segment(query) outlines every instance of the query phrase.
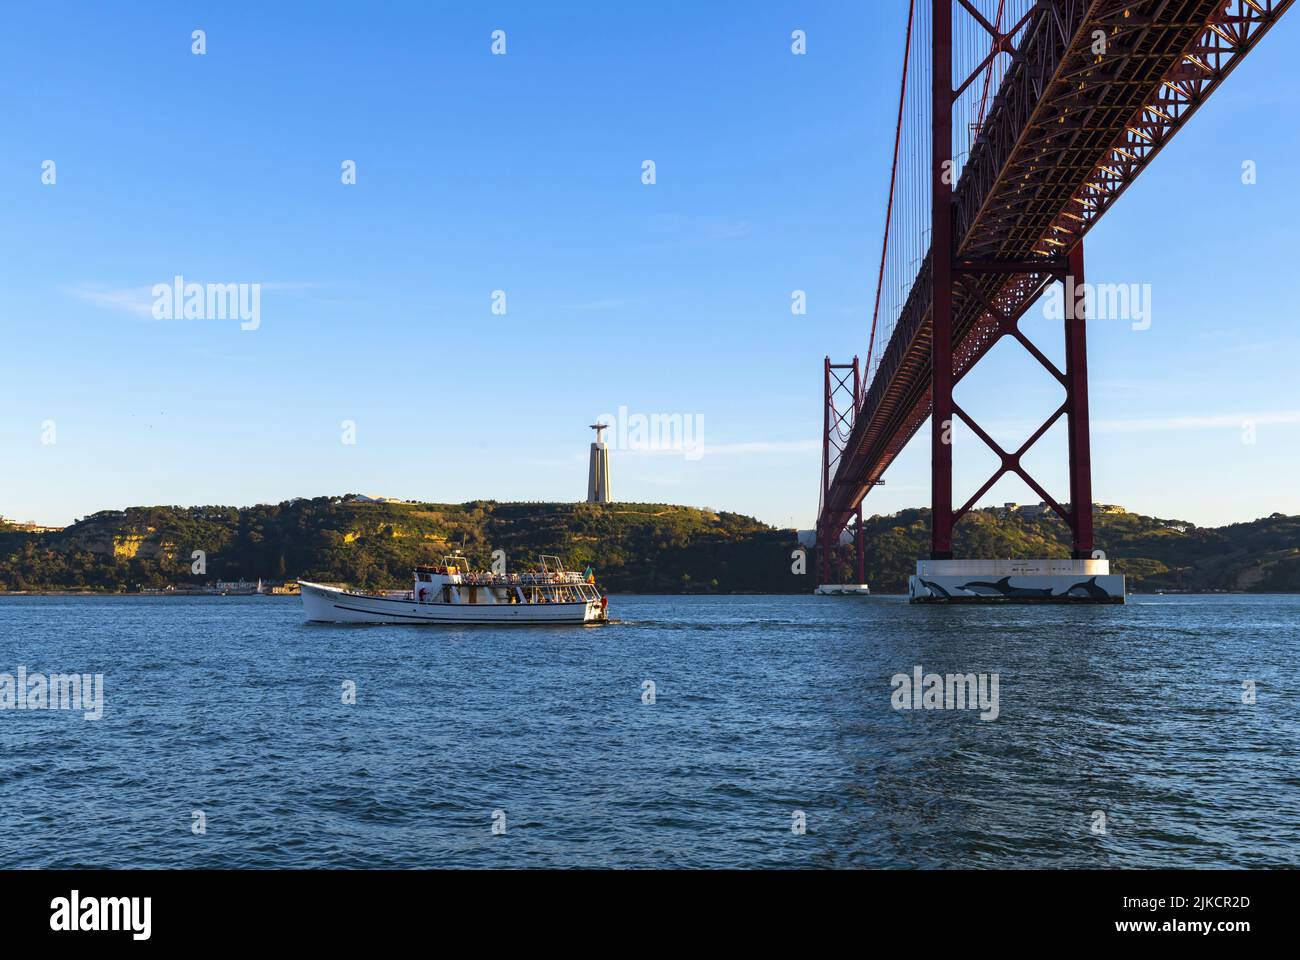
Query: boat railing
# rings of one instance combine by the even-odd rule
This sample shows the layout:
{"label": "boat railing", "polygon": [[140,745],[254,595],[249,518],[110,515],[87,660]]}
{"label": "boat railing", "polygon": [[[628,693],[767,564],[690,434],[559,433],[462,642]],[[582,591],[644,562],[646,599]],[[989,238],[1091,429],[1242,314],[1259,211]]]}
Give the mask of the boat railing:
{"label": "boat railing", "polygon": [[462,575],[460,579],[461,584],[479,586],[542,586],[558,584],[580,584],[587,581],[577,572],[565,572],[563,573],[538,573],[506,574],[478,573]]}

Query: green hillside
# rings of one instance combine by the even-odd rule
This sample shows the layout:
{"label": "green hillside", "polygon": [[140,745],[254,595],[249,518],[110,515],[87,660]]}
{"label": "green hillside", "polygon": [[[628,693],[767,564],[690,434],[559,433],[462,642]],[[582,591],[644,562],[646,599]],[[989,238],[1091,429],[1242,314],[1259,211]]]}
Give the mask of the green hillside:
{"label": "green hillside", "polygon": [[[573,567],[595,566],[602,585],[613,592],[806,592],[814,587],[815,558],[809,550],[804,576],[792,572],[795,531],[776,529],[744,516],[662,504],[508,503],[477,501],[463,504],[369,503],[334,497],[247,507],[143,507],[96,513],[59,532],[31,533],[0,525],[0,590],[80,589],[122,591],[219,580],[301,578],[371,587],[408,585],[411,567],[461,547],[477,565],[488,566],[492,550],[504,550],[511,570],[530,568],[540,553],[557,554]],[[1300,592],[1300,518],[1278,514],[1256,521],[1214,529],[1115,510],[1097,514],[1097,544],[1137,590]],[[973,511],[956,527],[957,556],[996,558],[1068,557],[1067,530],[1052,513],[1036,517],[990,509]],[[929,552],[928,511],[917,509],[867,520],[866,579],[877,593],[903,592],[916,560]],[[852,580],[846,547],[832,580]],[[206,572],[190,572],[195,550],[205,552]]]}
{"label": "green hillside", "polygon": [[[1264,519],[1218,528],[1201,528],[1190,522],[1149,517],[1121,511],[1095,513],[1095,546],[1111,560],[1113,572],[1128,575],[1131,591],[1152,592],[1156,590],[1278,592],[1300,592],[1300,517],[1275,514]],[[971,511],[955,528],[954,554],[959,557],[986,558],[1045,558],[1070,556],[1069,528],[1050,510],[1036,519],[991,509]],[[888,516],[875,516],[866,521],[866,579],[877,592],[904,590],[908,574],[914,571],[915,560],[927,555],[929,548],[929,510],[915,509]]]}
{"label": "green hillside", "polygon": [[[595,567],[608,590],[651,592],[767,591],[793,588],[779,578],[781,556],[788,556],[793,535],[738,515],[661,504],[507,503],[479,501],[462,504],[359,503],[343,498],[322,498],[251,507],[143,507],[97,513],[58,533],[34,534],[0,531],[0,589],[130,589],[217,580],[298,578],[375,587],[406,586],[415,563],[435,561],[459,548],[478,566],[488,567],[493,550],[504,550],[509,570],[531,569],[541,553],[559,555],[571,568]],[[205,552],[206,574],[191,573],[193,551]]]}

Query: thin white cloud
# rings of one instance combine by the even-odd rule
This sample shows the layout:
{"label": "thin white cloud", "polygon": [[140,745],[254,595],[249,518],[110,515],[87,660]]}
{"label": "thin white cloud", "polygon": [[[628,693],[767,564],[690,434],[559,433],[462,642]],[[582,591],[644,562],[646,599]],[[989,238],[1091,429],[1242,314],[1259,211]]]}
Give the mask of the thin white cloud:
{"label": "thin white cloud", "polygon": [[1283,425],[1300,424],[1300,409],[1219,415],[1134,419],[1116,419],[1095,421],[1092,426],[1095,431],[1109,433],[1169,432],[1220,429],[1240,429],[1244,424],[1267,425]]}
{"label": "thin white cloud", "polygon": [[152,319],[152,311],[153,297],[150,286],[127,288],[99,288],[84,285],[70,291],[71,295],[101,309],[130,314],[146,319]]}
{"label": "thin white cloud", "polygon": [[[137,287],[115,288],[83,284],[68,291],[71,295],[89,304],[108,311],[128,314],[144,319],[153,320],[153,284]],[[321,284],[314,282],[258,282],[262,291],[299,292],[319,288]],[[158,282],[171,284],[173,278],[169,277]],[[187,282],[204,282],[191,280],[187,277]]]}
{"label": "thin white cloud", "polygon": [[602,312],[620,309],[630,304],[632,301],[619,298],[610,298],[569,305],[568,309],[581,312]]}
{"label": "thin white cloud", "polygon": [[815,452],[821,451],[821,443],[816,440],[805,440],[803,441],[777,442],[748,442],[714,445],[706,444],[704,448],[706,454],[725,455],[747,455]]}
{"label": "thin white cloud", "polygon": [[702,456],[746,456],[817,452],[821,450],[821,443],[816,440],[782,442],[745,442],[722,444],[704,443],[702,447],[692,446],[688,448],[667,446],[628,449],[610,448],[616,455],[631,456],[682,456],[689,453],[694,460]]}
{"label": "thin white cloud", "polygon": [[291,292],[318,289],[326,285],[316,282],[306,282],[293,281],[289,282],[260,282],[260,286],[262,290],[270,290]]}
{"label": "thin white cloud", "polygon": [[[1300,409],[1229,414],[1175,417],[1123,419],[1119,418],[1091,420],[1091,432],[1109,434],[1132,433],[1155,433],[1226,429],[1238,430],[1247,425],[1300,425]],[[1041,421],[1007,421],[980,423],[986,432],[994,439],[1014,447],[1027,438],[1041,425]],[[963,437],[975,436],[963,420],[959,418],[954,422],[953,433]],[[1065,430],[1066,418],[1062,416],[1052,428],[1053,433]]]}

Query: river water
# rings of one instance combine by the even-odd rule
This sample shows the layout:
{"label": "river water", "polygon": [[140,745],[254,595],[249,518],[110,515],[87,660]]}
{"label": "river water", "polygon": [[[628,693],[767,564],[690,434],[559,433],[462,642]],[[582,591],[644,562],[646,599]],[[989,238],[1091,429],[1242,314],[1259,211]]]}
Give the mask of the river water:
{"label": "river water", "polygon": [[[0,867],[1180,867],[1300,865],[1300,596],[1139,596],[1123,607],[912,607],[896,597],[615,597],[609,609],[619,623],[589,628],[342,627],[304,624],[297,598],[0,597],[0,674],[10,674],[14,708],[0,710]],[[996,709],[900,709],[895,675],[984,674],[987,706],[997,678]],[[99,709],[19,709],[18,671],[103,675]]]}

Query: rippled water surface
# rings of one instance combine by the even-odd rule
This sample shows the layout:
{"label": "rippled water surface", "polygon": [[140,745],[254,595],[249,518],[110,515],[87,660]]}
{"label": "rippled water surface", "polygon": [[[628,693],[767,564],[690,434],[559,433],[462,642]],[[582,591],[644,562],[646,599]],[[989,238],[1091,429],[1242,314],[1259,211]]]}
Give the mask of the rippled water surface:
{"label": "rippled water surface", "polygon": [[[0,598],[0,671],[104,673],[104,717],[95,722],[69,711],[0,710],[0,867],[346,867],[531,866],[731,867],[1210,866],[1300,865],[1300,597],[1146,597],[1122,607],[911,607],[896,598],[806,597],[614,597],[610,612],[624,622],[602,628],[337,627],[303,624],[296,598]],[[998,673],[1000,716],[985,722],[972,711],[894,711],[890,678],[917,665],[935,673]],[[1243,680],[1255,680],[1258,703],[1242,704]],[[1106,835],[1093,834],[1094,810],[1106,813]],[[492,834],[493,811],[504,811],[506,834]],[[356,683],[356,704],[343,704],[343,681]],[[792,833],[794,810],[806,816],[806,835]],[[191,832],[194,810],[205,814],[206,834]],[[646,680],[655,683],[656,703],[641,702]]]}

